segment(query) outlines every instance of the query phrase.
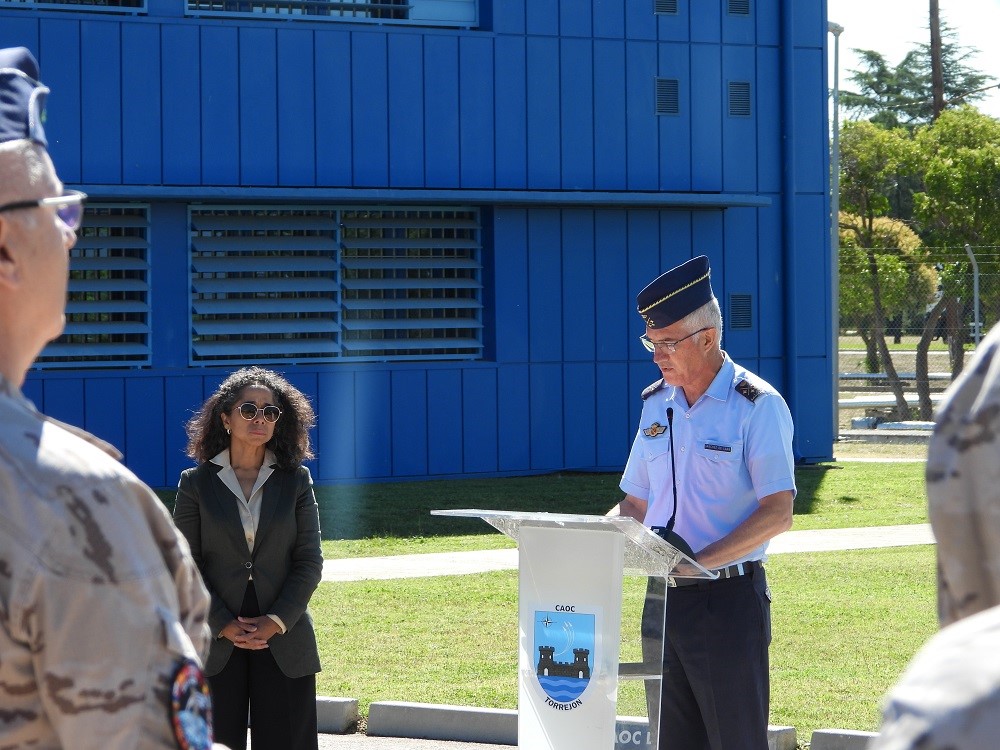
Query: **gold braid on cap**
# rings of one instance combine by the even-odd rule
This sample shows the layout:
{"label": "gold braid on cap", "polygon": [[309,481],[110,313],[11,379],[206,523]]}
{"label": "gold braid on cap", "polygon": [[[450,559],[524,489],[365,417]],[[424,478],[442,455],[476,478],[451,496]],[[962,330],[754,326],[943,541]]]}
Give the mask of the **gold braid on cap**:
{"label": "gold braid on cap", "polygon": [[638,310],[639,314],[645,313],[661,303],[691,287],[692,286],[710,277],[710,269],[706,274],[696,279],[668,294],[645,308]]}

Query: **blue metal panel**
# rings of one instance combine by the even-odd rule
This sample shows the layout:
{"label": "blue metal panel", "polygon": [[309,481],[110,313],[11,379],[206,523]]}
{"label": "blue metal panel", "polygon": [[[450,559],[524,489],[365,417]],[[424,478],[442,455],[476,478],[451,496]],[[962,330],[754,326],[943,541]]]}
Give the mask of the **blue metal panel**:
{"label": "blue metal panel", "polygon": [[[169,407],[165,400],[163,379],[158,377],[125,377],[124,382],[124,410],[123,417],[127,420],[124,441],[120,446],[125,454],[125,462],[131,470],[153,487],[167,487],[176,485],[178,476],[167,477],[165,470],[165,457],[166,435],[165,412]],[[177,415],[172,421],[183,422],[183,415]]]}
{"label": "blue metal panel", "polygon": [[826,275],[820,271],[830,267],[828,232],[817,231],[817,227],[823,227],[829,214],[825,195],[796,195],[792,206],[794,221],[794,231],[793,246],[796,250],[795,279],[791,282],[795,285],[797,350],[801,358],[825,356],[828,350],[831,326],[830,319],[831,301],[829,291],[829,281]]}
{"label": "blue metal panel", "polygon": [[240,184],[273,185],[277,183],[278,163],[277,81],[277,51],[276,30],[268,28],[244,27],[239,30],[239,134]]}
{"label": "blue metal panel", "polygon": [[793,27],[794,41],[795,47],[811,47],[823,49],[827,32],[827,10],[825,0],[820,0],[819,2],[807,3],[796,3],[794,7],[795,11],[795,17]]}
{"label": "blue metal panel", "polygon": [[560,129],[559,40],[555,38],[536,38],[528,37],[526,50],[529,73],[527,83],[527,143],[528,187],[532,189],[545,188],[558,188],[560,184]]}
{"label": "blue metal panel", "polygon": [[[658,47],[659,56],[657,77],[678,79],[679,83],[679,115],[661,115],[656,118],[659,132],[659,181],[661,190],[684,191],[691,189],[691,101],[692,95],[689,44],[661,43]],[[646,93],[652,98],[652,83]]]}
{"label": "blue metal panel", "polygon": [[493,187],[495,183],[494,122],[494,45],[491,39],[482,37],[464,36],[459,39],[460,111],[460,183],[462,187]]}
{"label": "blue metal panel", "polygon": [[45,380],[43,401],[45,406],[45,413],[54,418],[73,425],[84,426],[86,415],[83,378],[67,378]]}
{"label": "blue metal panel", "polygon": [[161,85],[160,28],[156,26],[127,24],[122,26],[122,57],[123,61],[144,60],[143,65],[125,64],[121,69],[123,100],[129,104],[122,108],[122,178],[123,182],[148,185],[160,183],[163,179],[161,157],[162,136]]}
{"label": "blue metal panel", "polygon": [[[722,101],[721,51],[720,45],[691,45],[691,110],[692,190],[722,190],[722,166],[721,162],[722,144],[721,129]],[[697,3],[698,8],[718,7],[716,3]]]}
{"label": "blue metal panel", "polygon": [[497,416],[498,432],[501,437],[498,447],[499,470],[504,472],[527,471],[531,466],[529,414],[529,366],[522,364],[499,367],[497,373]]}
{"label": "blue metal panel", "polygon": [[658,212],[649,210],[629,210],[627,214],[628,282],[628,292],[626,298],[630,302],[628,320],[628,352],[631,357],[638,356],[643,359],[647,359],[647,355],[637,337],[644,332],[645,328],[635,309],[634,301],[638,293],[664,270],[660,264],[660,257],[662,244],[659,232],[660,224]]}
{"label": "blue metal panel", "polygon": [[201,60],[199,52],[199,33],[197,27],[170,25],[161,28],[162,59],[172,62],[162,67],[163,129],[163,181],[168,184],[192,185],[201,183],[201,141],[200,78]]}
{"label": "blue metal panel", "polygon": [[[305,372],[294,370],[289,371],[278,370],[288,381],[292,385],[303,393],[313,407],[314,413],[318,414],[317,407],[318,385],[318,373]],[[319,439],[318,429],[314,426],[309,435],[314,454],[318,455],[322,452],[323,447]],[[318,461],[312,460],[305,463],[315,478],[318,469]]]}
{"label": "blue metal panel", "polygon": [[755,43],[757,27],[757,18],[762,12],[766,13],[767,9],[763,10],[759,6],[763,3],[753,0],[750,4],[750,14],[745,15],[722,12],[721,19],[722,41],[726,44],[751,45]]}
{"label": "blue metal panel", "polygon": [[758,173],[757,188],[760,192],[773,193],[779,192],[781,188],[781,165],[780,92],[779,51],[774,48],[757,48],[756,53],[757,61],[756,92],[755,97],[757,132],[757,167]]}
{"label": "blue metal panel", "polygon": [[[702,212],[692,212],[692,244],[695,255],[703,254],[709,257],[711,269],[724,269],[724,248],[723,211],[704,211]],[[718,294],[724,294],[726,289],[715,286],[714,291]]]}
{"label": "blue metal panel", "polygon": [[622,39],[625,34],[625,0],[593,0],[593,34],[595,38],[611,38]]}
{"label": "blue metal panel", "polygon": [[283,185],[316,185],[315,78],[316,65],[312,32],[300,30],[280,29],[277,33],[277,69],[279,73],[277,83],[277,146],[278,182]]}
{"label": "blue metal panel", "polygon": [[[517,37],[497,37],[495,45],[495,100],[503,106],[496,106],[496,187],[501,188],[525,188],[527,183],[527,135],[526,130],[527,114],[525,104],[526,94],[525,39]],[[510,2],[511,7],[520,3]]]}
{"label": "blue metal panel", "polygon": [[627,360],[630,348],[628,339],[631,329],[630,320],[634,313],[627,272],[626,212],[622,210],[597,210],[595,214],[595,277],[601,281],[597,286],[595,303],[597,359],[602,362]]}
{"label": "blue metal panel", "polygon": [[[628,363],[627,373],[628,415],[629,424],[633,432],[630,438],[629,447],[639,425],[643,402],[640,396],[643,390],[661,377],[658,367],[652,363],[651,356],[647,352],[644,361],[635,361]],[[627,451],[621,458],[623,468],[628,456]]]}
{"label": "blue metal panel", "polygon": [[387,395],[390,391],[390,373],[386,371],[359,371],[355,378],[355,418],[354,422],[356,466],[355,470],[357,478],[384,478],[392,475],[391,444],[392,424],[390,410],[390,401]]}
{"label": "blue metal panel", "polygon": [[353,131],[353,118],[351,64],[351,35],[346,32],[335,31],[316,36],[316,104],[316,181],[318,185],[351,185],[353,181],[352,153]]}
{"label": "blue metal panel", "polygon": [[[728,209],[723,216],[724,230],[724,266],[713,274],[713,285],[723,310],[724,318],[723,345],[734,359],[758,356],[758,342],[761,332],[758,313],[760,298],[758,283],[757,209]],[[752,324],[751,329],[734,329],[731,324],[730,298],[732,294],[747,294],[751,296]]]}
{"label": "blue metal panel", "polygon": [[496,370],[468,369],[462,372],[462,403],[464,404],[462,428],[463,440],[463,472],[468,473],[483,473],[496,472],[498,468],[498,446],[499,442],[497,405],[498,401]]}
{"label": "blue metal panel", "polygon": [[392,424],[391,432],[392,454],[392,475],[396,477],[426,475],[428,467],[428,410],[427,377],[424,371],[392,371],[390,392]]}
{"label": "blue metal panel", "polygon": [[[625,44],[619,41],[595,40],[594,45],[594,96],[595,188],[607,190],[621,190],[626,188],[626,108],[625,83]],[[650,98],[652,98],[652,80],[650,82]]]}
{"label": "blue metal panel", "polygon": [[388,37],[389,115],[388,129],[389,147],[389,183],[394,186],[424,186],[425,113],[423,92],[425,85],[423,53],[423,37],[415,35],[392,35]]}
{"label": "blue metal panel", "polygon": [[[39,19],[22,15],[18,16],[13,13],[4,17],[3,22],[0,26],[0,48],[19,46],[27,47],[39,62],[41,76],[44,81],[48,81],[47,68],[42,62],[42,57],[39,50]],[[57,59],[52,59],[53,67],[57,64]]]}
{"label": "blue metal panel", "polygon": [[498,363],[527,361],[529,355],[528,342],[529,317],[528,294],[528,248],[527,211],[523,209],[503,208],[496,210],[494,223],[495,271],[495,307],[497,324],[496,331],[496,359]]}
{"label": "blue metal panel", "polygon": [[82,179],[88,182],[122,182],[121,125],[122,101],[121,78],[121,40],[118,25],[93,21],[85,21],[80,24],[81,101],[83,170]]}
{"label": "blue metal panel", "polygon": [[526,6],[533,0],[502,0],[493,3],[493,29],[499,35],[508,34],[521,35],[525,33],[526,13]]}
{"label": "blue metal panel", "polygon": [[432,187],[451,187],[459,184],[459,119],[458,44],[457,39],[451,36],[427,36],[424,40],[425,74],[429,84],[425,90],[425,185]]}
{"label": "blue metal panel", "polygon": [[828,137],[826,98],[815,95],[815,91],[826,91],[826,72],[822,49],[796,49],[794,53],[794,99],[795,103],[794,126],[796,155],[795,164],[795,191],[825,193],[828,189]]}
{"label": "blue metal panel", "polygon": [[240,177],[239,172],[239,104],[238,27],[204,27],[201,36],[201,90],[202,184],[239,184]]}
{"label": "blue metal panel", "polygon": [[657,74],[657,45],[653,43],[629,42],[626,47],[627,99],[627,187],[634,190],[656,190],[659,184],[659,158],[657,132],[659,119],[655,113],[655,102],[653,82]]}
{"label": "blue metal panel", "polygon": [[433,436],[429,444],[428,470],[431,475],[438,474],[450,475],[462,472],[463,462],[463,436],[461,426],[463,422],[463,409],[461,372],[454,370],[434,370],[427,373],[428,400],[430,405],[428,417],[429,434]]}
{"label": "blue metal panel", "polygon": [[630,40],[655,40],[657,36],[658,26],[656,22],[651,1],[643,2],[636,2],[626,1],[625,6],[625,37]]}
{"label": "blue metal panel", "polygon": [[564,38],[575,37],[593,37],[593,27],[592,8],[590,3],[585,4],[575,0],[559,0],[559,35]]}
{"label": "blue metal panel", "polygon": [[563,409],[564,419],[562,427],[565,446],[564,467],[571,469],[587,469],[596,465],[598,434],[596,427],[596,408],[602,397],[597,393],[595,366],[593,361],[579,364],[567,363],[563,369],[564,378]]}
{"label": "blue metal panel", "polygon": [[[752,8],[756,21],[756,42],[759,47],[769,46],[774,47],[780,43],[780,19],[778,2],[774,0],[757,0]],[[820,0],[821,4],[826,5],[826,0]],[[822,16],[826,17],[825,7]]]}
{"label": "blue metal panel", "polygon": [[189,238],[187,223],[187,208],[185,204],[156,202],[150,205],[150,237],[158,246],[177,249],[173,252],[150,252],[150,288],[156,292],[149,295],[150,311],[150,347],[153,367],[185,367],[188,362],[190,335],[189,286],[189,257],[186,249]]}
{"label": "blue metal panel", "polygon": [[353,156],[354,184],[358,186],[384,186],[388,180],[388,127],[387,45],[385,33],[354,32],[351,36],[352,55],[351,59],[353,132]]}
{"label": "blue metal panel", "polygon": [[799,391],[803,396],[795,406],[795,446],[797,457],[810,462],[832,459],[833,412],[830,406],[831,400],[836,395],[832,393],[832,380],[830,363],[826,357],[813,359],[804,357],[799,359],[796,375],[799,381]]}
{"label": "blue metal panel", "polygon": [[657,29],[657,37],[660,41],[687,42],[690,34],[689,27],[690,22],[689,3],[685,2],[677,2],[677,14],[662,14],[654,16]]}
{"label": "blue metal panel", "polygon": [[562,188],[570,190],[589,190],[594,188],[594,103],[592,86],[580,84],[593,79],[593,45],[590,39],[562,39],[560,52],[561,86],[561,156]]}
{"label": "blue metal panel", "polygon": [[[202,378],[195,376],[187,375],[163,378],[163,402],[165,406],[165,413],[170,416],[162,424],[162,433],[165,437],[164,487],[176,487],[182,471],[193,466],[195,462],[184,454],[187,440],[185,429],[186,419],[194,414],[202,405],[205,397],[202,388]],[[157,426],[157,420],[150,420],[153,428]]]}
{"label": "blue metal panel", "polygon": [[660,248],[658,272],[661,273],[699,254],[701,249],[693,247],[692,241],[691,212],[685,211],[660,211]]}
{"label": "blue metal panel", "polygon": [[82,160],[81,155],[82,133],[81,70],[79,62],[81,58],[80,24],[74,20],[45,20],[40,24],[39,57],[40,72],[45,83],[54,93],[46,102],[47,120],[45,126],[50,152],[59,175],[64,182],[79,183],[82,179]]}
{"label": "blue metal panel", "polygon": [[690,27],[690,41],[694,43],[702,42],[715,43],[721,41],[721,19],[724,0],[713,2],[689,2],[691,20]]}
{"label": "blue metal panel", "polygon": [[595,275],[594,212],[581,209],[563,209],[562,214],[562,286],[564,302],[562,306],[562,325],[563,337],[562,358],[569,362],[591,362],[595,359],[596,345],[595,339],[596,333],[595,305],[597,281]]}
{"label": "blue metal panel", "polygon": [[563,334],[560,323],[562,319],[563,301],[561,285],[562,250],[560,215],[558,209],[539,209],[530,209],[528,216],[528,257],[527,276],[529,316],[529,349],[531,362],[561,361]]}
{"label": "blue metal panel", "polygon": [[727,46],[722,47],[724,97],[731,82],[748,82],[750,87],[751,116],[731,116],[727,104],[722,116],[723,147],[723,190],[756,191],[757,151],[752,146],[757,140],[757,129],[758,115],[756,95],[760,87],[756,78],[754,49],[749,46]]}
{"label": "blue metal panel", "polygon": [[44,387],[45,381],[36,376],[35,373],[29,371],[26,379],[22,387],[22,394],[35,405],[37,409],[45,414],[44,403]]}
{"label": "blue metal panel", "polygon": [[529,371],[530,435],[531,469],[537,471],[556,470],[564,467],[563,441],[564,403],[562,363],[532,364]]}
{"label": "blue metal panel", "polygon": [[89,378],[84,381],[84,398],[86,414],[83,424],[88,431],[117,447],[123,451],[126,441],[126,433],[125,418],[126,410],[124,382],[122,378]]}
{"label": "blue metal panel", "polygon": [[559,36],[559,0],[529,0],[526,4],[526,34],[531,35]]}
{"label": "blue metal panel", "polygon": [[624,363],[597,363],[595,380],[597,397],[596,405],[597,467],[620,469],[624,467],[637,424],[630,421],[630,402],[641,401],[639,393],[629,392],[627,375],[629,367]]}
{"label": "blue metal panel", "polygon": [[782,256],[778,249],[782,247],[782,218],[783,202],[776,197],[774,205],[757,211],[757,238],[758,248],[766,249],[759,256],[759,274],[757,304],[757,320],[761,335],[759,341],[760,357],[782,358],[786,353],[783,331],[784,290],[785,284]]}
{"label": "blue metal panel", "polygon": [[319,475],[328,480],[355,478],[355,433],[354,426],[357,412],[354,391],[354,371],[329,370],[319,373],[315,406],[317,414],[318,440],[323,449],[319,456]]}

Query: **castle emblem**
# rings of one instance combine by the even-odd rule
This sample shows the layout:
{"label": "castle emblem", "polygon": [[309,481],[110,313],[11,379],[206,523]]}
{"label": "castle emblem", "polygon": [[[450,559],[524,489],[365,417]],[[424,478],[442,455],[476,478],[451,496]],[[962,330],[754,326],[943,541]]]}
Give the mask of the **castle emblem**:
{"label": "castle emblem", "polygon": [[576,612],[571,607],[560,607],[563,611],[535,611],[534,651],[538,654],[535,671],[537,681],[547,697],[546,704],[558,710],[570,710],[582,705],[581,697],[589,684],[592,675],[595,653],[596,615]]}

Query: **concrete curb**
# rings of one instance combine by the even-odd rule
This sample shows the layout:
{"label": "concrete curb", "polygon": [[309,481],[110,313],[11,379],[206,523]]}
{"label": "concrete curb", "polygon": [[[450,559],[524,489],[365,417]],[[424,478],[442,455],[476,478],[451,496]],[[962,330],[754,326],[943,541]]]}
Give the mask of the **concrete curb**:
{"label": "concrete curb", "polygon": [[359,720],[358,699],[350,698],[339,698],[316,696],[317,709],[318,731],[325,734],[342,734],[353,730]]}
{"label": "concrete curb", "polygon": [[[493,709],[430,704],[385,701],[370,704],[367,731],[368,736],[396,737],[516,746],[518,741],[517,710]],[[648,721],[642,717],[618,717],[616,728],[616,750],[628,750],[632,748],[645,748],[648,743]],[[770,726],[768,730],[768,750],[796,750],[796,732],[794,727]],[[828,746],[826,750],[854,750],[854,745]]]}
{"label": "concrete curb", "polygon": [[878,736],[878,733],[847,730],[824,729],[813,732],[810,746],[811,750],[866,750],[871,740]]}

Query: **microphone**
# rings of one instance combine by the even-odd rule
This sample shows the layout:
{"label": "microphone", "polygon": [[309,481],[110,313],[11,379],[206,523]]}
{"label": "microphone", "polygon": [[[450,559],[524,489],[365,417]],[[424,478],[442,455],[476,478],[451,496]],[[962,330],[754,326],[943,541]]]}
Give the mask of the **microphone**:
{"label": "microphone", "polygon": [[673,501],[672,513],[665,527],[651,527],[652,531],[684,554],[693,559],[694,553],[689,544],[673,530],[676,518],[678,500],[675,464],[675,455],[672,426],[673,418],[673,407],[668,407],[666,411],[668,426],[671,466]]}

